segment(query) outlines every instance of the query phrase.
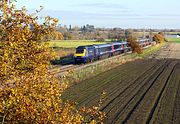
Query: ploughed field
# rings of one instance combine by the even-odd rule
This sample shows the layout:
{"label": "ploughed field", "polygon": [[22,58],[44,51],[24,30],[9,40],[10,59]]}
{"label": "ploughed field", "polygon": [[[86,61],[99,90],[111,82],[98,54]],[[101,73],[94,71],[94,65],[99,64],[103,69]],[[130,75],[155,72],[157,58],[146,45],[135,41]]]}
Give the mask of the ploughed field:
{"label": "ploughed field", "polygon": [[67,100],[75,101],[79,107],[84,106],[90,107],[93,106],[97,106],[101,96],[101,92],[106,92],[105,98],[100,108],[100,110],[107,114],[107,118],[104,122],[108,124],[115,123],[119,124],[120,123],[138,124],[145,123],[154,123],[180,124],[180,60],[168,58],[168,59],[161,58],[159,59],[154,59],[138,60],[133,62],[129,62],[116,68],[106,72],[72,86],[65,91],[62,97]]}

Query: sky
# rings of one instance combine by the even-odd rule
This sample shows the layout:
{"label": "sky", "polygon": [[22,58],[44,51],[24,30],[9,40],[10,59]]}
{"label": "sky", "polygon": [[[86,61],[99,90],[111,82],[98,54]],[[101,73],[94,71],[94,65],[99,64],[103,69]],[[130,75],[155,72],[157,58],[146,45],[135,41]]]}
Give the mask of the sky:
{"label": "sky", "polygon": [[40,8],[42,5],[44,8],[41,13],[41,16],[49,15],[59,19],[59,23],[62,25],[82,26],[88,24],[95,25],[95,27],[101,27],[108,28],[112,27],[129,28],[141,28],[172,29],[180,29],[180,0],[19,0],[16,4],[18,8],[24,6],[29,10],[33,12],[35,10]]}

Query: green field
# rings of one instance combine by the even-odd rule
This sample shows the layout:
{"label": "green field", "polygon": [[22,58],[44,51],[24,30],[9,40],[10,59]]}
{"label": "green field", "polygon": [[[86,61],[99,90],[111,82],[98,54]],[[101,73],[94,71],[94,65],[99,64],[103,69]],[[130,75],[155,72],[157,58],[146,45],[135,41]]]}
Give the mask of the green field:
{"label": "green field", "polygon": [[79,46],[90,45],[95,44],[99,44],[108,43],[106,42],[99,42],[91,40],[56,40],[48,42],[50,43],[50,47],[54,47],[69,48],[75,48]]}
{"label": "green field", "polygon": [[179,34],[180,32],[165,32],[168,34]]}
{"label": "green field", "polygon": [[176,43],[180,43],[180,38],[168,38],[168,41],[171,42]]}

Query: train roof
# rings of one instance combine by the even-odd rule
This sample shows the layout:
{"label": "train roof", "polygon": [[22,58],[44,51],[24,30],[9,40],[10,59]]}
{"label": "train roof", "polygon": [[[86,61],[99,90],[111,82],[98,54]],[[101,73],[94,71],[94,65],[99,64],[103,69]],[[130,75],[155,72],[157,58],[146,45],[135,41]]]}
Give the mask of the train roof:
{"label": "train roof", "polygon": [[150,39],[141,39],[137,41],[140,41],[138,42],[148,41]]}
{"label": "train roof", "polygon": [[125,41],[121,41],[123,42],[113,42],[105,44],[96,44],[83,46],[79,46],[75,49],[83,49],[93,47],[97,48],[98,46],[98,48],[105,47],[109,47],[113,45],[111,44],[116,45],[127,44],[127,42]]}
{"label": "train roof", "polygon": [[98,46],[98,48],[105,47],[109,47],[113,45],[111,44],[115,45],[128,44],[128,42],[126,41],[122,41],[120,42],[113,42],[105,44],[96,44],[83,46],[79,46],[75,49],[83,49],[91,47],[93,47],[97,48]]}
{"label": "train roof", "polygon": [[110,44],[117,45],[121,45],[126,43],[123,42],[113,42]]}
{"label": "train roof", "polygon": [[98,44],[96,45],[96,44],[93,46],[98,47],[100,48],[101,47],[108,47],[113,45],[111,44]]}
{"label": "train roof", "polygon": [[87,48],[94,47],[94,45],[87,45],[85,46],[79,46],[75,49],[83,49]]}

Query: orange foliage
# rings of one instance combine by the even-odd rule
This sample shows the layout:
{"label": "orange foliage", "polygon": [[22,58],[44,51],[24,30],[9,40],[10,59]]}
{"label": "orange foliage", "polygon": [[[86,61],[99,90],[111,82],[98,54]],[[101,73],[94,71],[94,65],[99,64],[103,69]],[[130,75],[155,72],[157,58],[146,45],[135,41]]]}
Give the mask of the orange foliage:
{"label": "orange foliage", "polygon": [[127,41],[132,49],[132,52],[135,53],[137,52],[139,54],[143,53],[143,51],[138,42],[137,43],[137,38],[136,38],[132,36],[128,36],[128,37]]}
{"label": "orange foliage", "polygon": [[164,34],[163,32],[159,32],[159,33],[154,35],[153,38],[153,40],[157,43],[161,43],[165,41],[167,41],[167,39],[165,39]]}
{"label": "orange foliage", "polygon": [[[0,121],[10,123],[82,123],[85,119],[81,111],[79,111],[71,104],[67,102],[63,102],[61,99],[61,95],[63,91],[67,86],[67,84],[59,83],[57,79],[52,75],[48,73],[49,62],[52,58],[51,51],[46,43],[41,43],[44,36],[51,35],[51,32],[53,32],[58,21],[55,19],[48,17],[45,18],[43,25],[37,24],[37,18],[36,14],[32,15],[26,13],[25,7],[20,10],[15,10],[13,3],[6,0],[2,0],[0,3],[0,12],[4,16],[0,16],[0,79]],[[96,111],[102,115],[104,114],[98,111]]]}
{"label": "orange foliage", "polygon": [[51,37],[53,37],[50,39],[55,40],[63,40],[64,38],[62,34],[63,33],[57,32],[59,31],[55,31],[53,32]]}

